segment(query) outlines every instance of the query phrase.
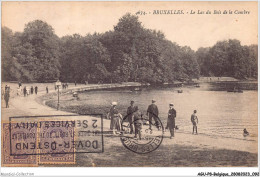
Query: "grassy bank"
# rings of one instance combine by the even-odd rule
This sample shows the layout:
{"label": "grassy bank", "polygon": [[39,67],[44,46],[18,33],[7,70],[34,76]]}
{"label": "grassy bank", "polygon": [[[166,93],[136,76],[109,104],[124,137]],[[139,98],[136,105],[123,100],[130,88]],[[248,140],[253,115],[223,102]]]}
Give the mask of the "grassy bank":
{"label": "grassy bank", "polygon": [[[109,106],[111,105],[94,105],[85,101],[77,100],[70,95],[64,95],[62,96],[61,97],[60,106],[60,110],[74,113],[82,115],[91,114],[101,114],[106,115],[109,111],[111,107]],[[48,106],[53,108],[57,108],[57,103],[58,103],[56,94],[54,94],[52,95],[46,96],[40,99],[45,102],[45,104]],[[125,107],[124,105],[118,105],[117,109],[118,107],[119,112],[125,115],[126,112]]]}
{"label": "grassy bank", "polygon": [[[137,154],[126,149],[121,143],[119,137],[110,135],[106,135],[104,138],[105,148],[103,154],[92,153],[76,155],[76,166],[86,166],[93,167],[91,166],[102,167],[168,167],[231,167],[229,166],[238,167],[253,167],[257,166],[258,161],[258,157],[256,153],[252,153],[234,150],[218,149],[206,148],[193,146],[183,145],[176,143],[174,139],[164,138],[163,142],[157,150],[144,155]],[[70,166],[75,166],[73,165],[67,165]]]}

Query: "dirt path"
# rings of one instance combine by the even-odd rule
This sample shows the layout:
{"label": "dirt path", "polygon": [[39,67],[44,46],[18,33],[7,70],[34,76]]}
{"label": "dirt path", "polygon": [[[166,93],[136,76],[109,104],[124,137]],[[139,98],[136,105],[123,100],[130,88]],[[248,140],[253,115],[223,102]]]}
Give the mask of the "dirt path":
{"label": "dirt path", "polygon": [[[37,95],[33,94],[25,97],[23,96],[17,96],[15,92],[15,89],[16,85],[11,84],[7,84],[10,85],[12,91],[9,105],[10,107],[9,108],[5,108],[5,103],[3,99],[1,101],[1,109],[2,107],[1,118],[2,122],[8,122],[9,118],[9,117],[18,116],[32,116],[53,115],[69,115],[76,114],[58,110],[47,106],[38,102],[37,99],[38,98],[46,94],[45,87],[47,86],[39,86],[39,90],[40,90]],[[70,85],[70,90],[79,89],[80,89],[87,86],[84,85],[80,85],[74,86],[75,85]],[[49,90],[49,94],[56,92],[51,86],[54,84],[45,84],[50,88]],[[109,127],[109,121],[105,120],[104,121],[104,127]],[[87,116],[83,116],[87,119],[91,119],[93,117]],[[92,85],[95,86],[97,85]]]}
{"label": "dirt path", "polygon": [[[9,85],[10,85],[12,91],[10,101],[9,108],[5,108],[5,104],[3,98],[1,102],[2,114],[2,121],[8,121],[9,116],[21,116],[25,115],[29,116],[44,115],[67,115],[72,113],[70,113],[61,111],[57,111],[57,110],[41,104],[37,103],[36,98],[37,98],[46,94],[46,92],[43,87],[42,89],[41,87],[41,91],[39,91],[37,95],[33,94],[26,97],[22,96],[17,96],[15,92],[16,91],[15,89],[16,85],[8,84]],[[55,90],[51,88],[50,89],[49,93],[51,93],[55,92]],[[49,85],[51,84],[46,84]]]}

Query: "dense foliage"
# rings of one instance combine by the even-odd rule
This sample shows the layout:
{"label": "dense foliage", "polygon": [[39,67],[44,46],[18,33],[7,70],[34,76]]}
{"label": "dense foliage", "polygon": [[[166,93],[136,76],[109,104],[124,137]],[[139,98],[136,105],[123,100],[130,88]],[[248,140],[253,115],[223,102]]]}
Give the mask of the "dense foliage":
{"label": "dense foliage", "polygon": [[195,52],[191,48],[186,46],[182,47],[166,39],[163,33],[159,31],[147,29],[143,27],[137,16],[126,14],[119,21],[112,31],[109,31],[103,34],[96,34],[83,36],[76,34],[60,38],[56,36],[52,27],[45,22],[38,20],[28,23],[22,33],[14,33],[6,27],[2,27],[2,79],[5,81],[15,80],[22,81],[28,81],[47,82],[59,79],[65,82],[84,82],[86,81],[94,83],[101,82],[114,82],[135,81],[155,84],[167,82],[173,82],[177,80],[186,80],[194,78],[198,78],[200,74],[206,76],[230,76],[238,78],[246,78],[257,77],[257,46],[242,46],[238,40],[221,41],[210,48],[201,48]]}
{"label": "dense foliage", "polygon": [[200,64],[201,74],[205,76],[228,76],[240,79],[257,78],[258,72],[258,62],[257,64],[258,58],[258,46],[256,45],[246,46],[242,46],[238,40],[230,40],[226,41],[217,42],[213,47],[209,48],[199,48],[196,53],[199,64]]}

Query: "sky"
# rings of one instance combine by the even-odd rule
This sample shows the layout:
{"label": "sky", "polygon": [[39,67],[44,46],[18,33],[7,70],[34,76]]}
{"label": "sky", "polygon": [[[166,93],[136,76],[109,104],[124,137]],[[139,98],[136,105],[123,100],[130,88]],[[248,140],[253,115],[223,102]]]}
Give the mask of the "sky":
{"label": "sky", "polygon": [[[83,35],[95,33],[93,32],[103,33],[110,30],[117,24],[120,17],[127,13],[135,14],[139,11],[147,12],[147,15],[138,15],[140,20],[145,28],[154,29],[162,31],[168,40],[175,42],[181,46],[190,46],[194,51],[201,47],[211,47],[218,41],[232,39],[236,39],[240,40],[242,45],[258,44],[258,11],[257,2],[12,2],[8,2],[2,2],[2,26],[6,26],[15,32],[22,32],[27,23],[37,19],[45,21],[54,28],[56,34],[60,37],[77,33]],[[181,11],[185,14],[152,14],[157,10],[169,10],[173,12]],[[223,14],[224,10],[232,11],[232,14]],[[214,10],[221,11],[221,14],[213,14]],[[205,14],[208,9],[212,14]],[[234,14],[239,11],[244,14]],[[199,14],[198,11],[203,12],[204,14]],[[191,14],[192,10],[196,14]]]}

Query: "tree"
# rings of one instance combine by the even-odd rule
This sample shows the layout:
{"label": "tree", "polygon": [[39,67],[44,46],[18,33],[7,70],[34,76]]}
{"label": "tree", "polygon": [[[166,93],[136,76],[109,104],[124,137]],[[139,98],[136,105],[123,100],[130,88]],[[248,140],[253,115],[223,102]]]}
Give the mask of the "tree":
{"label": "tree", "polygon": [[12,55],[13,41],[13,34],[11,30],[5,27],[3,27],[2,30],[2,42],[1,46],[2,56],[2,80],[6,81],[14,79],[16,79],[13,74],[13,73],[10,72],[12,67],[13,67],[13,63],[14,63]]}
{"label": "tree", "polygon": [[62,52],[61,59],[62,63],[61,72],[61,77],[63,81],[75,81],[84,83],[85,81],[96,82],[103,81],[107,80],[110,74],[107,70],[105,65],[110,62],[110,56],[107,50],[98,39],[99,39],[99,35],[87,35],[85,38],[77,34],[72,35],[74,36],[67,36],[62,39]]}
{"label": "tree", "polygon": [[248,50],[248,54],[246,59],[248,63],[247,72],[247,76],[251,78],[251,77],[253,78],[257,78],[258,76],[258,46],[256,45],[252,45],[248,46],[245,46],[246,50]]}
{"label": "tree", "polygon": [[[78,72],[82,66],[78,61],[82,56],[81,55],[81,50],[84,43],[84,39],[81,35],[77,34],[73,34],[72,36],[65,36],[61,38],[61,43],[60,41],[61,47],[60,46],[61,54],[60,59],[61,67],[61,71],[60,69],[61,74],[60,75],[61,81],[66,82],[73,82],[75,81],[80,82],[81,79],[83,79],[81,76],[80,78],[80,73]],[[86,79],[84,78],[85,80],[88,80]]]}
{"label": "tree", "polygon": [[257,78],[258,69],[257,64],[258,50],[257,45],[246,46],[242,46],[239,40],[234,40],[218,41],[214,46],[206,48],[199,48],[196,52],[187,46],[182,47],[177,44],[166,39],[163,32],[145,28],[139,20],[137,16],[127,13],[119,19],[113,30],[100,34],[95,33],[84,36],[76,34],[59,38],[55,35],[53,28],[45,22],[38,20],[27,23],[23,32],[13,34],[11,30],[7,28],[2,28],[2,75],[3,80],[15,80],[44,82],[60,78],[64,82],[83,82],[87,81],[95,83],[100,82],[125,82],[130,81],[147,82],[153,84],[161,84],[167,82],[173,82],[177,80],[186,80],[199,77],[200,75],[207,76],[228,76],[243,79],[254,77]]}
{"label": "tree", "polygon": [[195,55],[195,52],[189,47],[186,46],[181,48],[182,54],[182,58],[181,56],[182,60],[184,69],[184,73],[190,78],[188,79],[197,78],[198,78],[200,73],[199,67],[199,63],[198,65]]}
{"label": "tree", "polygon": [[210,48],[209,47],[207,48],[199,48],[196,52],[196,58],[200,68],[200,74],[204,76],[210,76],[210,68],[209,70],[210,63],[210,59],[209,52]]}
{"label": "tree", "polygon": [[225,76],[234,77],[240,79],[245,79],[248,77],[252,77],[256,78],[257,76],[256,65],[257,67],[257,52],[256,47],[254,47],[242,46],[239,40],[230,40],[226,41],[221,41],[217,42],[214,46],[210,48],[208,54],[204,53],[204,56],[207,56],[208,59],[204,61],[210,61],[208,62],[203,63],[201,68],[204,68],[209,67],[208,71],[209,73],[213,73],[214,76]]}
{"label": "tree", "polygon": [[32,78],[29,73],[29,71],[24,68],[18,61],[17,58],[14,57],[14,47],[19,39],[18,40],[19,33],[13,34],[11,30],[5,27],[3,27],[2,30],[2,80],[5,81],[10,81],[17,80],[21,81],[28,80],[32,80]]}
{"label": "tree", "polygon": [[27,24],[26,25],[24,31],[19,37],[18,41],[19,41],[15,48],[14,56],[17,60],[25,69],[29,71],[34,80],[40,82],[44,82],[52,80],[55,80],[59,78],[59,71],[60,67],[59,62],[59,38],[55,35],[52,27],[45,22],[40,20],[36,20]]}

